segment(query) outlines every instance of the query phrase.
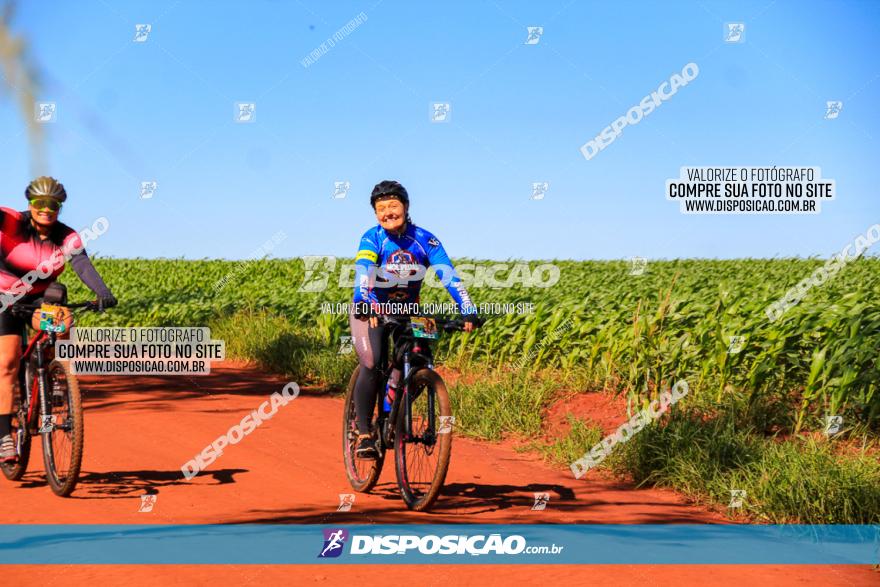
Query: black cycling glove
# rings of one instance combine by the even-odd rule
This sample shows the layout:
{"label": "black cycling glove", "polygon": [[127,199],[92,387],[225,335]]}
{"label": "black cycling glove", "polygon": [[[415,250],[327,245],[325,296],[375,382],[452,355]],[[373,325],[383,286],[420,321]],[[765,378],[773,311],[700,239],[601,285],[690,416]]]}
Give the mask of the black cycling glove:
{"label": "black cycling glove", "polygon": [[98,297],[98,307],[99,311],[103,311],[105,309],[112,308],[118,304],[117,300],[112,294],[108,293],[108,294]]}

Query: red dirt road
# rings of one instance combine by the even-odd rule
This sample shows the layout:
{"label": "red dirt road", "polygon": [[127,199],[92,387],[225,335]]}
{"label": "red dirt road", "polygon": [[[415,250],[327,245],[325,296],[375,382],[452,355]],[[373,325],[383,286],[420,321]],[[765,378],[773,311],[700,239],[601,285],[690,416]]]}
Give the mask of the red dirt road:
{"label": "red dirt road", "polygon": [[[445,490],[430,514],[408,512],[397,494],[393,466],[386,466],[380,483],[371,495],[358,494],[351,512],[337,512],[339,494],[351,493],[341,461],[341,399],[309,394],[307,390],[232,448],[191,481],[185,481],[179,468],[288,381],[240,365],[224,364],[207,377],[134,377],[81,378],[86,400],[86,437],[83,470],[78,488],[68,500],[55,497],[45,484],[38,441],[34,447],[30,471],[21,484],[0,480],[0,523],[157,523],[311,523],[724,523],[724,517],[689,504],[670,490],[636,489],[623,483],[590,475],[578,481],[566,470],[548,466],[535,457],[518,453],[504,446],[456,438]],[[419,571],[424,583],[471,583],[576,584],[611,581],[621,584],[753,584],[771,582],[780,585],[880,585],[880,575],[864,567],[817,567],[591,566],[442,566],[424,567],[387,567],[381,570],[381,581]],[[129,567],[112,565],[41,567],[41,578],[63,578],[70,584],[98,581],[109,583],[217,584],[299,580],[326,584],[355,580],[364,585],[380,578],[375,566],[300,567],[184,566]],[[535,492],[550,492],[551,500],[545,511],[531,511]],[[149,513],[138,512],[142,494],[155,493],[155,508]],[[6,578],[19,574],[27,567],[6,567]]]}

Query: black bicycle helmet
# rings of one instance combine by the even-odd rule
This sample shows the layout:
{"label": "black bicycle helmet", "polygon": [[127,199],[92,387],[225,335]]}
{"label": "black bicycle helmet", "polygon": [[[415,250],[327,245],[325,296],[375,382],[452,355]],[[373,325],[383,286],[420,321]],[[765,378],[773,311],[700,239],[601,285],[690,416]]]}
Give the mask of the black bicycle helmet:
{"label": "black bicycle helmet", "polygon": [[33,180],[27,187],[25,191],[25,195],[29,200],[34,198],[45,197],[51,198],[63,202],[67,199],[67,194],[63,185],[54,178],[47,176],[42,176]]}
{"label": "black bicycle helmet", "polygon": [[386,180],[379,183],[372,189],[370,203],[375,210],[376,202],[379,198],[388,196],[395,197],[402,202],[405,206],[409,206],[409,199],[407,190],[397,181],[390,180]]}

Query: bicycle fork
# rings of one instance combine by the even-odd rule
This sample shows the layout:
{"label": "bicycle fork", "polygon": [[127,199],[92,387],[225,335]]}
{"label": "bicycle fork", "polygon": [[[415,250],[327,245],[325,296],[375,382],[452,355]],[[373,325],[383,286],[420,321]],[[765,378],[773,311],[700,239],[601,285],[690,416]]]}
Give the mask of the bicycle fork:
{"label": "bicycle fork", "polygon": [[[44,341],[37,341],[37,347],[34,349],[35,369],[39,407],[38,433],[42,434],[55,432],[55,417],[52,412],[50,392],[48,385],[47,371],[44,354],[41,347]],[[50,340],[50,344],[55,341]]]}
{"label": "bicycle fork", "polygon": [[[411,368],[408,353],[405,358],[403,379],[406,383],[405,393],[403,393],[405,426],[404,428],[406,436],[404,440],[413,441],[413,402],[416,398],[409,392],[413,389],[410,384]],[[434,409],[436,400],[433,388],[429,386],[425,391],[427,395],[427,426],[421,438],[417,439],[420,442],[427,445],[433,445],[435,438],[436,422]],[[428,363],[427,368],[432,369],[434,364]]]}
{"label": "bicycle fork", "polygon": [[[411,381],[412,370],[409,353],[405,353],[404,358],[400,389],[398,390],[390,412],[386,416],[384,423],[383,444],[389,447],[393,445],[393,436],[396,432],[395,424],[399,416],[404,418],[404,441],[412,441],[413,419],[413,401]],[[431,387],[426,390],[427,396],[428,421],[424,436],[420,441],[432,445],[436,437],[436,417],[434,411],[436,398]],[[428,369],[432,368],[434,364],[427,364]],[[379,403],[381,408],[381,399]]]}
{"label": "bicycle fork", "polygon": [[401,400],[404,405],[404,411],[403,415],[404,419],[404,441],[409,440],[412,430],[412,399],[410,393],[410,383],[411,369],[409,352],[404,354],[403,376],[404,388]]}
{"label": "bicycle fork", "polygon": [[55,417],[52,411],[47,383],[46,369],[41,363],[43,362],[38,359],[39,363],[36,372],[38,387],[40,409],[39,430],[39,434],[52,433],[55,429]]}

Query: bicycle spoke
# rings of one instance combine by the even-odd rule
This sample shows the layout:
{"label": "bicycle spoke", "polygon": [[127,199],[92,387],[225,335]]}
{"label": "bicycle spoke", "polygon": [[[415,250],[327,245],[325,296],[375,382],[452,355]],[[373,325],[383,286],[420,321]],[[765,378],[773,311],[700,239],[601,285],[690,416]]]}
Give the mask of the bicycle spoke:
{"label": "bicycle spoke", "polygon": [[[438,460],[434,446],[425,443],[425,436],[428,431],[429,419],[426,386],[416,392],[412,407],[412,436],[404,445],[408,486],[416,498],[420,497],[429,491],[433,483]],[[434,418],[435,422],[439,419],[435,408]]]}
{"label": "bicycle spoke", "polygon": [[77,483],[81,462],[83,446],[83,428],[81,398],[75,378],[59,363],[53,361],[47,368],[47,386],[49,413],[41,416],[41,424],[47,428],[43,436],[43,450],[48,482],[53,491],[59,496],[67,496],[72,492]]}
{"label": "bicycle spoke", "polygon": [[451,415],[446,388],[440,376],[428,369],[421,369],[412,379],[411,389],[406,392],[405,398],[411,402],[411,424],[408,430],[404,418],[397,420],[398,437],[395,445],[398,482],[405,502],[410,509],[423,512],[431,507],[442,489],[448,468],[451,450],[451,435],[439,434],[437,430],[442,417]]}
{"label": "bicycle spoke", "polygon": [[70,470],[72,451],[73,436],[70,408],[70,400],[66,381],[55,372],[51,377],[50,393],[53,395],[50,401],[54,423],[52,433],[50,434],[53,458],[58,479],[62,482],[67,478]]}

